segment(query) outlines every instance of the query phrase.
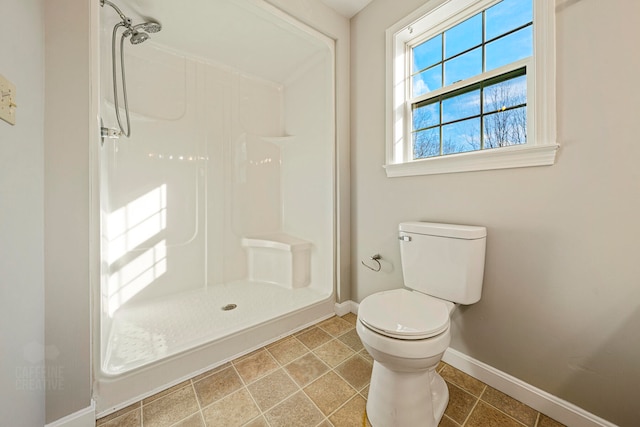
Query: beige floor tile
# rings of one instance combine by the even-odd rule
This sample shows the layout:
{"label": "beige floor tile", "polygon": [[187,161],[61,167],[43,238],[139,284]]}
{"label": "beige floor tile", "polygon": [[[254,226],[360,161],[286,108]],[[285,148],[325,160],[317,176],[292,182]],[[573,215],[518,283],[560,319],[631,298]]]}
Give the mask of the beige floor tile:
{"label": "beige floor tile", "polygon": [[234,365],[240,376],[246,384],[248,384],[254,381],[279,367],[277,363],[265,348],[248,357],[243,359],[238,362],[233,362]]}
{"label": "beige floor tile", "polygon": [[268,424],[265,419],[262,415],[261,416],[251,421],[243,426],[244,427],[269,427]]}
{"label": "beige floor tile", "polygon": [[96,426],[101,426],[106,423],[127,413],[133,411],[137,409],[140,410],[141,408],[141,402],[136,402],[136,403],[128,406],[108,415],[97,420]]}
{"label": "beige floor tile", "polygon": [[274,345],[266,348],[275,359],[279,363],[283,366],[307,353],[309,351],[307,347],[300,342],[296,337],[288,337],[287,339],[281,340]]}
{"label": "beige floor tile", "polygon": [[372,365],[362,357],[356,354],[334,369],[335,371],[341,375],[352,387],[359,391],[369,384],[372,370]]}
{"label": "beige floor tile", "polygon": [[370,385],[367,385],[365,388],[360,391],[360,394],[366,399],[368,399],[369,389],[370,389]]}
{"label": "beige floor tile", "polygon": [[184,419],[197,412],[199,409],[193,387],[190,385],[158,399],[142,407],[143,411],[143,421],[145,427],[161,427],[170,426]]}
{"label": "beige floor tile", "polygon": [[207,426],[223,427],[239,427],[250,421],[261,414],[247,390],[244,388],[202,409],[203,416]]}
{"label": "beige floor tile", "polygon": [[537,426],[535,427],[566,427],[565,425],[543,414],[540,414]]}
{"label": "beige floor tile", "polygon": [[357,315],[353,313],[348,313],[340,318],[342,318],[344,320],[355,326],[357,321]]}
{"label": "beige floor tile", "polygon": [[281,402],[300,389],[283,369],[279,369],[249,385],[247,388],[262,411],[265,411]]}
{"label": "beige floor tile", "polygon": [[314,354],[331,367],[335,367],[354,354],[354,351],[340,341],[335,339],[320,346],[313,350]]}
{"label": "beige floor tile", "polygon": [[103,421],[97,425],[101,427],[142,427],[141,410],[139,404],[136,409],[128,411],[116,417],[111,418],[107,421]]}
{"label": "beige floor tile", "polygon": [[291,376],[299,386],[303,387],[315,380],[329,370],[326,364],[325,364],[312,353],[309,353],[304,356],[292,362],[285,367],[285,369]]}
{"label": "beige floor tile", "polygon": [[349,347],[356,352],[361,351],[364,347],[355,329],[354,329],[340,336],[338,339]]}
{"label": "beige floor tile", "polygon": [[264,351],[265,347],[261,347],[248,353],[238,357],[230,362],[232,363],[236,363],[241,361],[247,358],[254,356],[259,353],[263,351]]}
{"label": "beige floor tile", "polygon": [[445,415],[444,415],[438,425],[438,427],[460,427],[460,424],[457,423]]}
{"label": "beige floor tile", "polygon": [[471,376],[449,365],[445,365],[439,373],[445,380],[456,385],[477,397],[481,395],[485,388],[485,384]]}
{"label": "beige floor tile", "polygon": [[538,412],[530,407],[493,388],[488,386],[480,399],[486,402],[529,427],[534,427],[538,416]]}
{"label": "beige floor tile", "polygon": [[370,363],[373,364],[374,361],[371,355],[368,353],[366,349],[362,349],[358,354]]}
{"label": "beige floor tile", "polygon": [[172,426],[173,427],[204,427],[205,425],[204,421],[200,412],[198,412],[180,422]]}
{"label": "beige floor tile", "polygon": [[366,412],[365,410],[366,402],[360,395],[356,395],[346,404],[332,415],[329,418],[332,424],[336,427],[352,427],[365,425],[370,427],[371,425],[366,417]]}
{"label": "beige floor tile", "polygon": [[142,400],[142,404],[145,405],[150,403],[162,397],[174,392],[187,386],[191,384],[190,380],[187,380],[153,395]]}
{"label": "beige floor tile", "polygon": [[304,391],[325,415],[329,415],[356,394],[356,391],[345,381],[333,372],[329,372],[304,388]]}
{"label": "beige floor tile", "polygon": [[331,340],[332,339],[331,335],[330,335],[323,330],[316,327],[314,327],[295,337],[302,342],[305,346],[312,350],[321,345]]}
{"label": "beige floor tile", "polygon": [[452,384],[448,383],[447,384],[449,391],[449,402],[444,414],[454,421],[462,425],[478,400],[478,398]]}
{"label": "beige floor tile", "polygon": [[268,422],[271,427],[313,426],[317,425],[322,421],[324,417],[307,396],[302,392],[298,392],[293,396],[270,410],[265,415]]}
{"label": "beige floor tile", "polygon": [[325,331],[331,335],[337,337],[353,329],[355,326],[339,317],[335,316],[331,318],[324,321],[320,322],[317,326]]}
{"label": "beige floor tile", "polygon": [[481,401],[480,401],[471,414],[464,427],[522,427],[522,425],[512,418],[487,404]]}
{"label": "beige floor tile", "polygon": [[193,383],[199,403],[202,407],[206,406],[240,389],[243,385],[241,380],[233,367],[229,367],[198,381]]}
{"label": "beige floor tile", "polygon": [[231,362],[227,362],[217,367],[211,369],[191,379],[194,382],[198,381],[202,379],[215,373],[225,369],[231,367]]}

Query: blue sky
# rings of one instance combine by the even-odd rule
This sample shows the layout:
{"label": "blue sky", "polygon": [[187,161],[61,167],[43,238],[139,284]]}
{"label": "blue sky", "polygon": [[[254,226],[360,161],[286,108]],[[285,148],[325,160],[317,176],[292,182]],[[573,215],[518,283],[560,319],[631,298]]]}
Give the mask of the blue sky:
{"label": "blue sky", "polygon": [[[504,0],[484,11],[484,28],[485,38],[483,42],[483,13],[477,14],[413,48],[412,79],[412,96],[419,96],[440,88],[530,56],[533,50],[532,26],[528,25],[515,32],[510,32],[532,22],[532,0]],[[414,109],[413,124],[414,129],[443,125],[414,135],[415,153],[419,151],[425,156],[444,154],[480,149],[481,117],[470,118],[480,114],[480,105],[483,101],[485,111],[526,103],[526,76],[521,76],[502,84],[501,94],[510,100],[498,100],[498,104],[510,104],[494,107],[490,107],[488,95],[481,101],[480,88]],[[485,128],[494,117],[485,116]],[[513,135],[524,131],[521,125]],[[483,67],[483,49],[486,62]],[[457,120],[463,120],[456,123],[445,124]],[[439,140],[442,135],[442,148]],[[493,104],[497,103],[494,95]]]}
{"label": "blue sky", "polygon": [[[413,53],[412,73],[421,72],[413,77],[413,96],[419,96],[446,85],[483,73],[482,48],[479,47],[455,58],[450,58],[474,47],[482,44],[482,12],[471,17],[441,34],[437,35],[415,47]],[[532,27],[530,26],[491,42],[491,40],[530,22],[532,18],[532,0],[504,0],[485,11],[485,26],[486,58],[486,71],[490,70],[526,57],[532,55]]]}

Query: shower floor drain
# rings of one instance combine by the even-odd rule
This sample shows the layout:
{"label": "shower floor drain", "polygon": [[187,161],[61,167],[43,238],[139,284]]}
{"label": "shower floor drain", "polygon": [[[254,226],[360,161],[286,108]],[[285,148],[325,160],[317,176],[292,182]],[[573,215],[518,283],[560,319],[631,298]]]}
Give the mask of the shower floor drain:
{"label": "shower floor drain", "polygon": [[236,304],[228,304],[220,308],[224,311],[229,311],[234,309],[238,307],[237,306]]}

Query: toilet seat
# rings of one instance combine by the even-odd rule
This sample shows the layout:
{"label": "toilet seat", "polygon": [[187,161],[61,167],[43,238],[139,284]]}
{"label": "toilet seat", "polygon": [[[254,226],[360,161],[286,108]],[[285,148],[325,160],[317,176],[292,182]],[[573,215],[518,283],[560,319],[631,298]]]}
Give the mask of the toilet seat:
{"label": "toilet seat", "polygon": [[449,308],[444,301],[438,299],[422,293],[405,289],[396,289],[396,290],[380,292],[366,297],[360,304],[358,312],[358,319],[368,328],[380,334],[393,338],[405,340],[417,340],[426,339],[440,334],[448,329],[450,322]]}

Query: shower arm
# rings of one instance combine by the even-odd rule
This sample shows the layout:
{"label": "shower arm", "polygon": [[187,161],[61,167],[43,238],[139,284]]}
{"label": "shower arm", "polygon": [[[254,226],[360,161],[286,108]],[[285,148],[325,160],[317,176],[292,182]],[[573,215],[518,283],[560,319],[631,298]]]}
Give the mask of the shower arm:
{"label": "shower arm", "polygon": [[118,14],[123,22],[124,26],[128,28],[129,29],[131,29],[132,23],[132,19],[123,14],[123,13],[116,5],[111,2],[107,0],[100,0],[100,4],[103,8],[105,4],[106,4],[112,7]]}

